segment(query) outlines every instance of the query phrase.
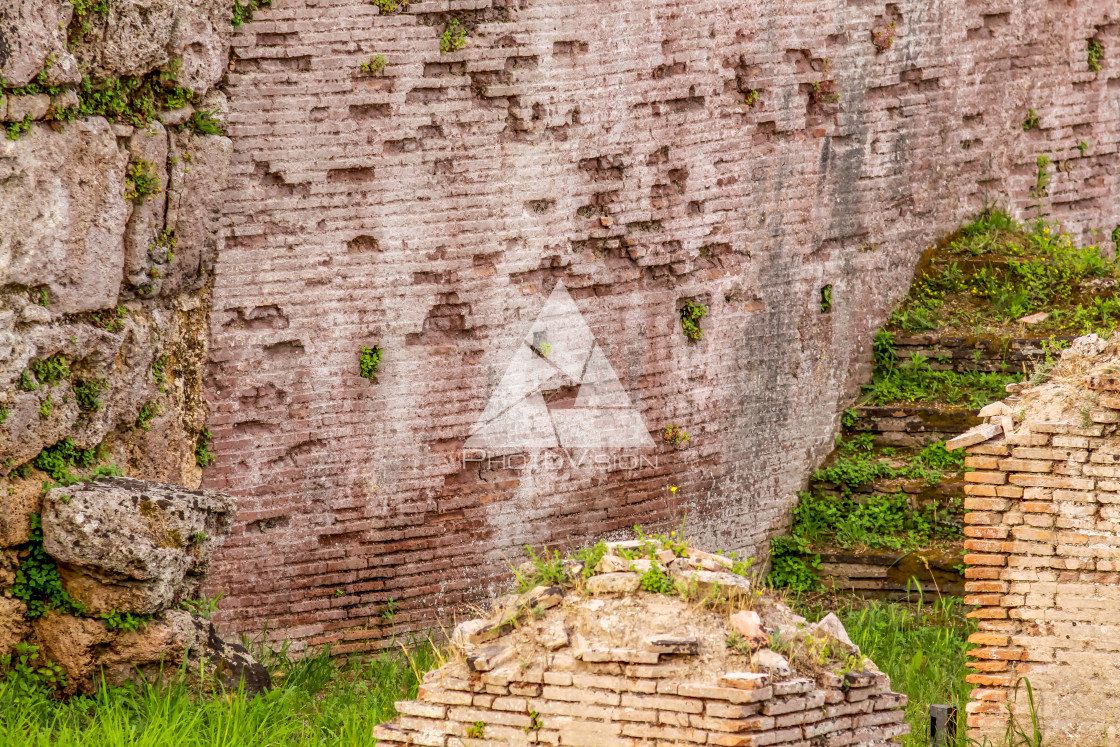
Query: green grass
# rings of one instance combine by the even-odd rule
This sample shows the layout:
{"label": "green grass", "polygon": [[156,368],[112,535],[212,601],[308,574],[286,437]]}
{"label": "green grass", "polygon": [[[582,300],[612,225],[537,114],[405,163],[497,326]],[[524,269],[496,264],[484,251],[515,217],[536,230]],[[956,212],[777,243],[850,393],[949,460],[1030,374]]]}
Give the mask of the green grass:
{"label": "green grass", "polygon": [[902,402],[909,403],[941,404],[976,409],[1004,397],[1006,384],[1022,381],[1022,376],[1016,373],[1000,372],[935,370],[928,364],[928,359],[916,353],[905,363],[898,363],[893,333],[886,330],[878,330],[873,341],[873,357],[874,367],[871,384],[862,386],[863,393],[859,404],[883,405]]}
{"label": "green grass", "polygon": [[929,747],[929,704],[955,704],[960,712],[958,740],[950,743],[954,747],[967,744],[964,737],[965,707],[971,687],[965,683],[967,638],[975,629],[974,623],[965,617],[966,610],[957,598],[938,599],[934,604],[869,602],[848,597],[798,597],[790,601],[795,610],[810,619],[817,619],[832,609],[840,617],[854,643],[891,679],[892,690],[908,695],[907,719],[911,726],[911,734],[900,739],[903,747]]}
{"label": "green grass", "polygon": [[410,647],[407,652],[384,653],[375,658],[334,660],[325,652],[295,662],[275,656],[265,660],[274,674],[274,689],[254,699],[237,692],[197,695],[179,679],[165,686],[104,688],[95,696],[58,701],[43,689],[29,693],[14,679],[0,679],[0,747],[214,747],[228,745],[251,745],[258,747],[329,745],[373,745],[372,728],[395,717],[394,701],[414,698],[422,673],[439,665],[441,653],[428,643]]}
{"label": "green grass", "polygon": [[934,251],[931,263],[916,280],[904,302],[892,315],[891,327],[911,334],[949,328],[962,333],[983,334],[998,330],[1002,333],[1022,335],[1023,330],[1013,326],[1019,318],[1041,311],[1050,312],[1050,318],[1030,328],[1030,333],[1077,335],[1095,332],[1105,337],[1120,324],[1120,301],[1111,290],[1102,290],[1094,284],[1120,276],[1120,264],[1103,256],[1098,246],[1079,246],[1055,224],[1040,220],[1024,227],[999,208],[989,208]]}

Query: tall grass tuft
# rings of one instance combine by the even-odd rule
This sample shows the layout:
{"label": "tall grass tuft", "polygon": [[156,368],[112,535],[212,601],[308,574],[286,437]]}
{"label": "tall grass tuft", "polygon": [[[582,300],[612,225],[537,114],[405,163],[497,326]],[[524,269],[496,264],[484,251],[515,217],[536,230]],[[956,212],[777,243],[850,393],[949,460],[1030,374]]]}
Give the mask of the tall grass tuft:
{"label": "tall grass tuft", "polygon": [[146,685],[139,688],[103,686],[96,695],[59,701],[45,690],[28,693],[14,681],[0,679],[0,747],[223,747],[228,746],[279,747],[319,745],[350,747],[373,745],[372,727],[395,717],[394,701],[414,698],[423,673],[442,664],[442,652],[429,641],[409,646],[405,655],[395,650],[372,658],[332,659],[328,650],[295,661],[282,654],[262,658],[273,674],[273,690],[254,698],[239,692],[196,693],[179,677],[164,685]]}
{"label": "tall grass tuft", "polygon": [[932,603],[886,603],[846,597],[827,596],[796,599],[791,601],[798,612],[813,620],[831,609],[841,618],[853,642],[891,679],[892,689],[910,697],[906,712],[911,734],[901,739],[904,747],[929,747],[929,705],[934,704],[954,704],[961,714],[957,739],[948,743],[954,747],[966,745],[964,713],[971,686],[965,683],[967,639],[976,626],[965,616],[966,612],[959,598],[940,598]]}

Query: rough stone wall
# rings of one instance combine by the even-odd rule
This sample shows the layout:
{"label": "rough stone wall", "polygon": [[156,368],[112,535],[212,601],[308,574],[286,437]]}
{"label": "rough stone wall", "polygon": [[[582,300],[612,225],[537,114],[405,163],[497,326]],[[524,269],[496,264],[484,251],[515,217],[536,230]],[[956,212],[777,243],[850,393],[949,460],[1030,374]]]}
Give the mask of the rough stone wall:
{"label": "rough stone wall", "polygon": [[[223,624],[355,651],[379,646],[392,598],[398,630],[423,628],[496,583],[523,543],[576,544],[635,523],[663,528],[685,515],[706,544],[757,552],[788,517],[788,501],[833,440],[842,403],[869,370],[871,333],[904,290],[923,246],[989,201],[1002,201],[1018,216],[1049,215],[1080,237],[1119,224],[1120,22],[1113,0],[1060,5],[1019,0],[880,3],[826,0],[675,2],[468,1],[415,3],[392,15],[360,0],[278,0],[235,33],[226,89],[234,152],[223,202],[228,239],[216,270],[207,389],[217,460],[205,483],[241,498],[238,526],[215,566],[217,585],[227,589]],[[526,328],[557,281],[565,283],[658,443],[656,469],[571,469],[541,474],[464,467],[458,453]],[[691,344],[680,331],[677,309],[690,298],[708,305],[704,340]],[[385,353],[375,382],[358,377],[358,349],[377,344]],[[440,54],[440,35],[453,16],[470,30],[464,49]],[[1107,50],[1101,72],[1089,71],[1085,45],[1093,37]],[[1037,156],[1048,154],[1053,181],[1036,200]],[[679,449],[657,438],[674,421],[693,436]],[[380,53],[387,63],[381,75],[359,69]],[[893,33],[893,44],[879,53],[872,32]],[[831,285],[832,309],[821,313],[823,287]],[[1032,108],[1040,125],[1022,129]]]}
{"label": "rough stone wall", "polygon": [[[191,104],[138,117],[126,111],[90,117],[94,96],[115,90],[120,101],[132,83],[159,79],[159,87],[189,86],[199,109],[221,109],[225,98],[215,88],[226,68],[231,30],[226,0],[87,3],[83,15],[57,0],[20,0],[0,6],[0,120],[6,137],[0,140],[0,464],[0,549],[28,542],[31,514],[39,513],[44,475],[34,465],[37,454],[68,438],[79,450],[100,447],[100,461],[114,463],[131,475],[197,487],[202,479],[194,448],[207,418],[201,383],[209,332],[209,282],[221,235],[217,208],[231,150],[230,139],[182,126],[194,110]],[[134,197],[136,168],[152,178],[151,195]]]}
{"label": "rough stone wall", "polygon": [[1115,695],[1119,688],[1116,613],[1120,605],[1120,541],[1117,537],[1120,497],[1120,399],[1115,392],[1087,392],[1063,417],[1055,418],[1014,397],[986,408],[989,422],[950,442],[950,447],[968,446],[966,501],[966,603],[978,606],[969,615],[977,620],[979,631],[973,634],[969,682],[975,685],[968,708],[970,737],[1002,737],[1011,712],[1022,725],[1031,724],[1026,687],[1019,678],[1030,680],[1046,744],[1068,747],[1114,743],[1117,738]]}

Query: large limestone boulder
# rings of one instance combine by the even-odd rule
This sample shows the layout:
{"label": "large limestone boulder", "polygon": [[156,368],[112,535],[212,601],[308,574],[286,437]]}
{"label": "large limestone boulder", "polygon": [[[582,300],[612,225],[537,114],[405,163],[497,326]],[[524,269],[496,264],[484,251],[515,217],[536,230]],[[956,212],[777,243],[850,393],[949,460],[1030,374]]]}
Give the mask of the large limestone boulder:
{"label": "large limestone boulder", "polygon": [[[34,622],[31,642],[40,647],[40,657],[61,666],[66,675],[65,693],[95,693],[102,680],[111,685],[158,681],[176,674],[184,664],[188,676],[197,683],[200,678],[214,678],[227,688],[237,688],[243,680],[246,693],[255,694],[271,686],[268,671],[241,646],[222,641],[209,621],[181,610],[170,610],[137,630],[125,632],[110,632],[101,621],[53,612]],[[0,617],[0,637],[4,631]],[[3,642],[0,638],[0,655]]]}
{"label": "large limestone boulder", "polygon": [[58,561],[65,589],[93,615],[115,611],[147,614],[161,611],[197,594],[214,548],[230,531],[235,505],[233,498],[213,491],[192,491],[180,487],[124,478],[109,478],[70,487],[53,489],[43,498],[44,549]]}
{"label": "large limestone boulder", "polygon": [[47,286],[51,313],[66,314],[114,307],[117,302],[123,270],[122,241],[130,209],[122,194],[129,153],[119,147],[108,121],[98,117],[71,122],[62,133],[52,131],[45,124],[34,124],[31,133],[15,141],[0,139],[0,285]]}
{"label": "large limestone boulder", "polygon": [[0,75],[9,86],[20,87],[29,83],[50,62],[51,83],[77,83],[80,79],[77,63],[66,47],[67,28],[73,15],[73,5],[55,0],[6,0],[0,6]]}
{"label": "large limestone boulder", "polygon": [[77,56],[89,64],[93,73],[100,76],[143,75],[153,70],[176,68],[176,83],[204,95],[221,77],[229,60],[229,43],[232,35],[231,16],[232,3],[222,0],[124,0],[110,3],[108,14],[103,17],[93,14],[85,18],[92,27],[76,48]]}

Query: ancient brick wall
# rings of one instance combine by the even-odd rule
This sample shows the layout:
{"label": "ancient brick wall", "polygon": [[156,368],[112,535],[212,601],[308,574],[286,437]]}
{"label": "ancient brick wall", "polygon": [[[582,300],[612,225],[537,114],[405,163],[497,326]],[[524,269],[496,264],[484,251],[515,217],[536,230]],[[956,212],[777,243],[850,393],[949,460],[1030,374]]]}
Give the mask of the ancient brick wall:
{"label": "ancient brick wall", "polygon": [[1019,418],[1017,397],[988,407],[989,423],[957,438],[950,446],[968,445],[966,463],[976,470],[966,474],[966,564],[966,603],[978,606],[971,614],[980,628],[973,636],[969,680],[975,687],[968,710],[971,737],[1002,736],[1010,713],[1026,728],[1032,722],[1024,679],[1030,681],[1046,743],[1059,747],[1115,743],[1117,736],[1114,699],[1119,689],[1116,612],[1120,603],[1120,542],[1117,537],[1120,496],[1120,396],[1088,392],[1067,417],[1055,420],[1031,419],[1037,408],[1026,406],[1026,419]]}
{"label": "ancient brick wall", "polygon": [[[208,393],[216,463],[204,480],[241,498],[239,522],[215,567],[225,625],[354,650],[378,646],[393,599],[398,629],[423,628],[496,582],[523,543],[579,543],[636,523],[665,527],[688,513],[693,532],[711,546],[758,551],[788,517],[788,505],[812,465],[830,449],[840,407],[869,369],[871,332],[906,288],[922,247],[988,201],[1003,201],[1019,216],[1051,215],[1080,237],[1120,224],[1117,168],[1120,25],[1112,0],[1059,6],[1019,0],[967,3],[714,0],[706,3],[424,1],[387,15],[362,0],[277,0],[236,32],[226,87],[234,151],[225,203],[226,244],[215,273]],[[565,283],[658,444],[656,467],[529,473],[464,467],[458,453],[527,327],[559,281]],[[690,298],[708,306],[703,341],[691,342],[681,333],[677,309]],[[358,350],[377,344],[385,353],[376,381],[358,377]],[[439,37],[453,17],[470,30],[464,49],[441,54]],[[1107,50],[1101,71],[1089,71],[1085,46],[1094,37]],[[673,422],[692,434],[679,448],[658,437]],[[1049,155],[1051,184],[1036,191],[1038,155]],[[377,55],[387,63],[380,75],[359,69]],[[821,310],[824,287],[831,286],[831,307]],[[1040,124],[1022,129],[1033,108]]]}

